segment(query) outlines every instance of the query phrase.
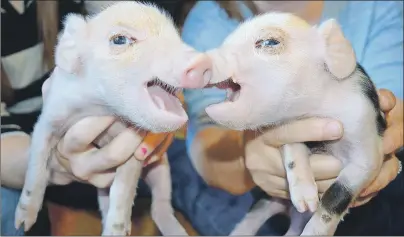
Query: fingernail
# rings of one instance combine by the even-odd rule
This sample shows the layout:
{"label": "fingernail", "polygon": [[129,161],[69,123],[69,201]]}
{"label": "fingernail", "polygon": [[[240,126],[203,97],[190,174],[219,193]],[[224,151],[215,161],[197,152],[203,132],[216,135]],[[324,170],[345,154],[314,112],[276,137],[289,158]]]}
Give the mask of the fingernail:
{"label": "fingernail", "polygon": [[149,149],[147,147],[143,146],[139,148],[138,148],[135,153],[135,157],[138,159],[142,160],[146,158],[148,154]]}
{"label": "fingernail", "polygon": [[337,122],[330,122],[326,125],[325,129],[325,133],[331,137],[329,138],[340,138],[342,134],[342,130],[341,125]]}
{"label": "fingernail", "polygon": [[144,156],[147,152],[147,148],[143,147],[142,146],[141,150]]}

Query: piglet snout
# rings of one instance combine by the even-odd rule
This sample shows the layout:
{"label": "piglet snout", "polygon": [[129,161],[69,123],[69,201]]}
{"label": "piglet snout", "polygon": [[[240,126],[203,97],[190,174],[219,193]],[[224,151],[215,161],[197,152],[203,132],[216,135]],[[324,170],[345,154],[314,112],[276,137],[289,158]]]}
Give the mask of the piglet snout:
{"label": "piglet snout", "polygon": [[181,87],[186,88],[202,88],[207,85],[211,78],[212,72],[212,63],[209,57],[205,54],[200,54],[194,58],[190,63],[186,69],[184,74],[181,80]]}

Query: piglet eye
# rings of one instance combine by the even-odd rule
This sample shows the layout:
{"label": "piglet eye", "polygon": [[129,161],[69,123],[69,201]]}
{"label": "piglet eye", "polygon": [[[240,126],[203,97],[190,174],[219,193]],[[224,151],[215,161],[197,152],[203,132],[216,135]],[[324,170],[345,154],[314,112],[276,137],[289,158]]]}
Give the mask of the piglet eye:
{"label": "piglet eye", "polygon": [[269,47],[273,47],[281,43],[277,40],[273,38],[270,39],[262,40],[258,40],[255,45],[257,49],[258,48]]}
{"label": "piglet eye", "polygon": [[115,45],[124,45],[132,43],[132,40],[125,36],[121,35],[116,35],[111,38],[111,43],[113,43]]}

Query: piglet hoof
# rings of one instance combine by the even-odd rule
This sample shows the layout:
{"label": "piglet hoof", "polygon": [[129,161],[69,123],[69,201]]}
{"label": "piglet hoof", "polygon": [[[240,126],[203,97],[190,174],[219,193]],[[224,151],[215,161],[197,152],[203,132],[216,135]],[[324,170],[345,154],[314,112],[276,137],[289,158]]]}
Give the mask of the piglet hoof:
{"label": "piglet hoof", "polygon": [[291,199],[293,204],[297,210],[301,213],[303,213],[309,210],[311,212],[315,212],[317,209],[319,201],[318,194],[318,190],[316,185],[315,183],[313,184],[300,184],[291,188]]}
{"label": "piglet hoof", "polygon": [[328,216],[329,220],[326,221],[328,222],[324,222],[324,213],[320,218],[320,213],[315,213],[308,222],[305,226],[303,230],[301,235],[306,236],[332,236],[334,235],[339,222],[333,221],[335,219],[331,216]]}
{"label": "piglet hoof", "polygon": [[126,223],[126,225],[123,223],[115,223],[111,225],[105,225],[105,227],[102,234],[104,236],[129,236],[131,231],[131,226],[128,227]]}
{"label": "piglet hoof", "polygon": [[151,215],[156,224],[163,236],[188,236],[187,232],[176,218],[174,214],[174,212],[170,204],[164,205],[160,203],[162,205],[156,205],[152,208]]}
{"label": "piglet hoof", "polygon": [[34,224],[36,221],[38,213],[40,208],[40,204],[35,203],[33,199],[26,197],[23,193],[22,195],[16,209],[15,218],[15,229],[19,229],[23,223],[24,227],[24,231],[28,231]]}
{"label": "piglet hoof", "polygon": [[306,226],[301,234],[301,236],[317,236],[321,235],[322,236],[327,235],[327,231],[322,230],[322,228],[319,228],[313,225],[310,224],[306,225]]}

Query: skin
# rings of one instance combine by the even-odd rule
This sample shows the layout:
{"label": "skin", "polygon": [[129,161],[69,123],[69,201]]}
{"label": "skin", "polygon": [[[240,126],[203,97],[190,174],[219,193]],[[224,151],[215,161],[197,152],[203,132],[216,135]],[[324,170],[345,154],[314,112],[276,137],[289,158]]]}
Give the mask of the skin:
{"label": "skin", "polygon": [[[300,18],[290,14],[273,13],[259,16],[243,24],[227,38],[221,47],[207,53],[212,57],[215,67],[211,83],[221,83],[229,78],[241,85],[241,91],[228,94],[229,101],[209,106],[206,110],[207,114],[221,125],[238,130],[257,129],[268,125],[282,126],[292,120],[310,117],[329,117],[341,120],[345,128],[344,134],[339,140],[332,143],[324,144],[325,153],[334,154],[340,159],[344,166],[335,182],[326,191],[317,210],[318,195],[317,187],[305,162],[309,163],[310,150],[300,141],[283,145],[281,151],[285,163],[292,201],[299,212],[305,212],[308,206],[311,212],[316,211],[303,232],[305,234],[332,234],[340,220],[346,212],[349,204],[375,179],[383,163],[382,136],[386,127],[384,119],[380,114],[379,102],[374,87],[369,80],[363,80],[365,73],[357,66],[354,52],[335,20],[329,20],[316,27],[312,27]],[[263,171],[269,164],[258,155],[254,147],[247,147],[247,152],[255,155],[245,162],[258,186],[266,190],[267,180]],[[239,116],[232,116],[229,112],[239,113]],[[221,84],[218,88],[227,88]],[[254,108],[250,104],[258,104]]]}
{"label": "skin", "polygon": [[[127,121],[124,131],[117,137],[116,143],[110,143],[105,146],[111,149],[105,156],[98,159],[100,163],[116,155],[112,148],[115,144],[129,158],[135,151],[122,141],[133,137],[134,123],[137,127],[153,132],[171,132],[182,126],[188,119],[178,98],[164,90],[171,85],[170,91],[179,88],[203,87],[209,79],[210,62],[206,56],[197,52],[182,42],[172,21],[166,14],[150,5],[133,2],[118,2],[96,15],[86,18],[79,15],[70,15],[66,18],[64,31],[59,39],[55,54],[56,66],[51,76],[52,80],[48,85],[49,89],[42,112],[35,126],[30,151],[29,164],[20,201],[17,207],[15,225],[17,229],[23,222],[26,231],[34,224],[52,171],[47,164],[54,162],[49,155],[58,145],[61,150],[59,141],[66,128],[78,119],[91,115],[117,115]],[[103,235],[123,235],[130,232],[130,216],[138,180],[145,162],[132,158],[119,167],[110,188],[108,205],[99,204],[109,209],[104,224]],[[158,214],[172,215],[170,201],[159,202]],[[177,225],[171,229],[178,231],[173,234],[182,235],[186,233],[178,223],[166,222]],[[77,168],[78,175],[89,179],[88,175],[80,164]],[[88,150],[89,155],[98,156],[97,151]],[[164,231],[164,224],[160,227],[161,222],[156,220],[158,227]],[[143,146],[142,152],[147,155],[147,149]],[[56,109],[60,103],[64,104],[63,108]],[[125,191],[127,187],[134,190]],[[164,47],[168,43],[172,47]],[[169,194],[171,189],[165,189]]]}
{"label": "skin", "polygon": [[[255,185],[245,164],[245,159],[249,159],[249,154],[244,153],[244,146],[242,142],[243,132],[234,131],[216,127],[212,127],[203,130],[197,134],[190,148],[191,160],[197,171],[209,185],[225,190],[235,195],[240,195],[251,190]],[[340,135],[335,136],[334,132],[327,126],[330,122],[340,126],[339,134],[343,134],[343,129],[338,121],[327,119],[304,119],[266,132],[260,137],[254,137],[248,134],[244,135],[254,140],[255,152],[262,157],[270,157],[268,165],[263,171],[267,177],[266,193],[276,197],[289,199],[289,194],[285,171],[280,154],[277,148],[282,145],[299,141],[321,141],[338,139]],[[310,166],[317,184],[320,195],[324,192],[336,178],[341,169],[341,164],[335,157],[326,155],[312,155],[310,159]],[[403,120],[398,117],[403,113],[403,108],[395,105],[397,100],[389,90],[379,89],[381,107],[390,121],[394,117],[398,119],[389,122],[384,139],[391,141],[400,141],[400,136],[402,129],[393,129],[392,124],[397,128],[403,127]],[[394,157],[384,163],[378,176],[367,189],[366,194],[375,194],[381,189],[385,187],[397,176],[398,164],[398,159]],[[403,143],[384,142],[385,153],[393,148],[398,149]],[[230,154],[214,147],[226,147],[232,146],[234,151]],[[373,196],[369,196],[357,205],[362,205],[371,200]],[[396,116],[390,118],[394,107]],[[215,134],[214,140],[211,134]],[[220,162],[224,159],[228,162]],[[234,185],[235,181],[239,185]]]}

